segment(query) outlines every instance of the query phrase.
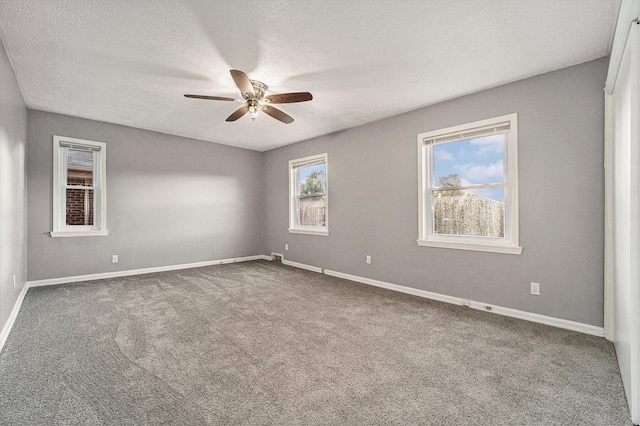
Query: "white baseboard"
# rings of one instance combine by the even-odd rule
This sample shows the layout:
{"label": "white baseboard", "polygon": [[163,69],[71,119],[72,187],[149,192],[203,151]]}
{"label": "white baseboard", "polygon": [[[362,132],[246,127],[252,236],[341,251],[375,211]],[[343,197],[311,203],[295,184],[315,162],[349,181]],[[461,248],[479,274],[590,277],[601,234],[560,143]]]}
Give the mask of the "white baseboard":
{"label": "white baseboard", "polygon": [[282,263],[286,265],[315,272],[319,273],[323,273],[325,271],[321,268],[304,264],[286,260],[282,257]]}
{"label": "white baseboard", "polygon": [[0,334],[0,352],[1,352],[16,319],[22,303],[27,292],[29,287],[28,284],[25,284],[22,289],[15,302],[9,317],[4,325]]}
{"label": "white baseboard", "polygon": [[462,305],[462,299],[451,296],[441,294],[399,285],[389,283],[367,278],[352,275],[330,270],[325,269],[324,272],[327,275],[333,276],[374,286],[421,297],[453,304],[457,304]]}
{"label": "white baseboard", "polygon": [[286,265],[319,273],[323,273],[323,269],[321,268],[286,260],[282,253],[271,252],[271,257],[267,260],[274,260],[274,257],[277,256],[279,257],[282,264]]}
{"label": "white baseboard", "polygon": [[516,318],[579,332],[600,337],[604,337],[604,328],[582,323],[504,307],[441,294],[413,288],[371,279],[306,265],[289,261],[283,259],[283,263],[293,266],[332,276],[400,292],[425,298],[468,307],[505,316]]}
{"label": "white baseboard", "polygon": [[200,262],[185,264],[156,267],[132,270],[118,271],[103,273],[65,277],[32,281],[28,281],[27,284],[29,287],[33,287],[62,284],[75,282],[86,281],[137,275],[152,273],[195,268],[207,266],[223,264],[257,260],[270,260],[269,256],[259,255]]}

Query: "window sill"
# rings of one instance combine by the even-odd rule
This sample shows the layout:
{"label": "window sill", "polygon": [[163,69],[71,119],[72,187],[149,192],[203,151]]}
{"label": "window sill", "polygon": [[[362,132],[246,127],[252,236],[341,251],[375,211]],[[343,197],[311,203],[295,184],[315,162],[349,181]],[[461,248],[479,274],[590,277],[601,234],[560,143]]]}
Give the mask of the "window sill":
{"label": "window sill", "polygon": [[489,252],[520,255],[522,252],[522,247],[493,245],[469,243],[438,241],[422,240],[418,239],[416,243],[420,246],[453,249]]}
{"label": "window sill", "polygon": [[290,233],[302,234],[315,235],[324,236],[328,236],[329,234],[328,230],[317,230],[309,229],[291,228],[287,228]]}
{"label": "window sill", "polygon": [[96,230],[92,231],[51,231],[50,236],[54,238],[59,237],[84,237],[103,236],[107,236],[108,232],[107,230]]}

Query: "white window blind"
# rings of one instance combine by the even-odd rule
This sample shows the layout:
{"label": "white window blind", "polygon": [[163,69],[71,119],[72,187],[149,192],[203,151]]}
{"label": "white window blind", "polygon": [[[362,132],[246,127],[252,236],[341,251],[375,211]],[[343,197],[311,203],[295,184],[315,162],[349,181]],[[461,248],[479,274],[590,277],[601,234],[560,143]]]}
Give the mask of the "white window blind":
{"label": "white window blind", "polygon": [[462,132],[456,132],[440,135],[436,137],[430,137],[423,140],[424,144],[432,144],[453,142],[463,140],[470,139],[481,136],[489,136],[495,134],[503,133],[510,130],[510,122],[506,122],[491,126],[487,126],[466,130]]}

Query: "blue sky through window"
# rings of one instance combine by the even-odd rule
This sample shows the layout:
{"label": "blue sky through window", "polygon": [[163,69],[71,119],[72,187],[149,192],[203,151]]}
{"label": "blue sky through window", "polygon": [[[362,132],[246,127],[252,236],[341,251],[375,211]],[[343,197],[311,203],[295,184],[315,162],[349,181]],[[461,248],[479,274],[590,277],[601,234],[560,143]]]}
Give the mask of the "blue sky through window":
{"label": "blue sky through window", "polygon": [[[498,134],[482,137],[433,145],[434,176],[435,180],[434,184],[438,186],[439,179],[457,173],[463,185],[504,183],[504,172],[503,163],[505,134]],[[480,195],[497,200],[504,201],[504,189],[498,188],[496,189],[480,189],[472,191]]]}
{"label": "blue sky through window", "polygon": [[315,171],[325,171],[326,169],[326,164],[321,164],[316,165],[312,166],[302,167],[299,170],[299,180],[300,182],[304,182],[309,174]]}

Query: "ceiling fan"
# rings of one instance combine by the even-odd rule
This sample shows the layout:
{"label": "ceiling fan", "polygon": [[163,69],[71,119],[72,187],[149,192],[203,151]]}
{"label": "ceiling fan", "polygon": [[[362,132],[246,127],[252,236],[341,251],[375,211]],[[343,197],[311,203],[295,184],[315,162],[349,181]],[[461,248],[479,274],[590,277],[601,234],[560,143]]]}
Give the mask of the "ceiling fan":
{"label": "ceiling fan", "polygon": [[255,119],[260,110],[274,118],[284,123],[289,124],[295,120],[292,117],[271,105],[309,101],[313,99],[311,93],[307,92],[297,92],[269,95],[265,97],[265,92],[267,87],[264,83],[254,80],[250,80],[244,72],[232,69],[230,73],[241,93],[243,99],[237,99],[226,97],[186,94],[184,96],[190,98],[225,101],[235,101],[245,103],[226,119],[227,122],[235,121],[249,112],[252,114],[252,119]]}

